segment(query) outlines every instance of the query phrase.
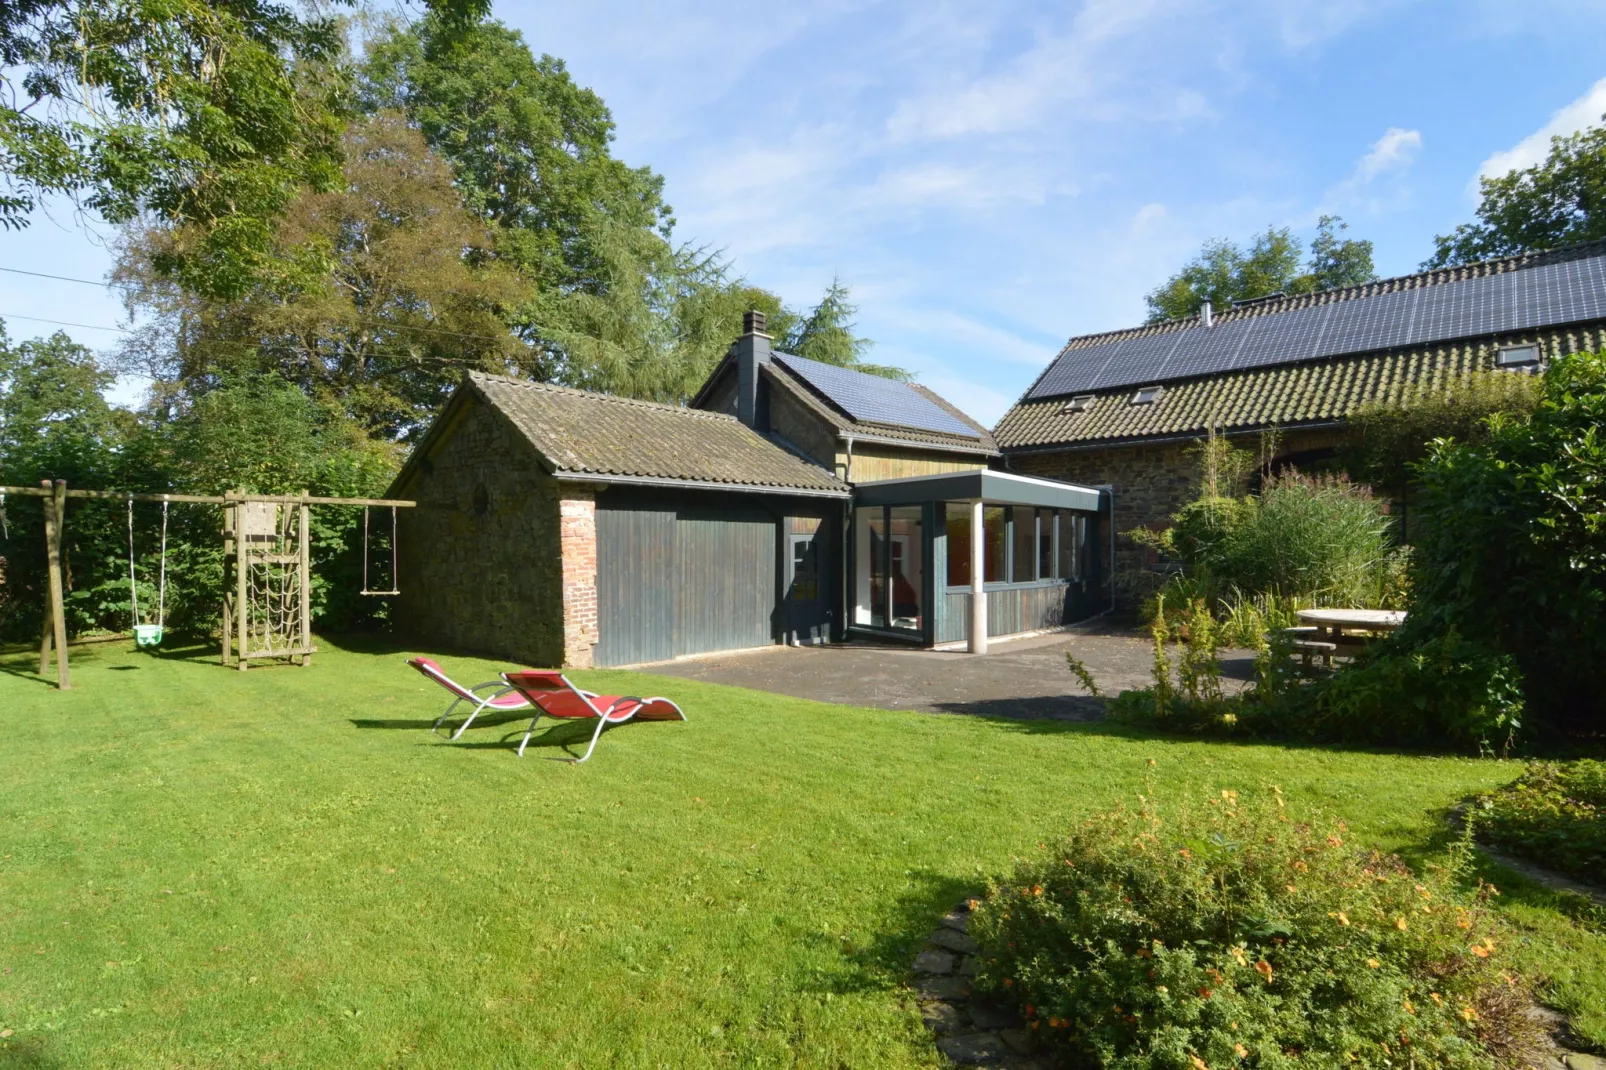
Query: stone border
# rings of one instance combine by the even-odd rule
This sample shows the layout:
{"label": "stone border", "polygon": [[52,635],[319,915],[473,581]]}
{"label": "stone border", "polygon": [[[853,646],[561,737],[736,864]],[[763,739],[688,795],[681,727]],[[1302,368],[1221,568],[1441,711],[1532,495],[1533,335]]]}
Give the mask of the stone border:
{"label": "stone border", "polygon": [[1031,1032],[1017,1012],[971,993],[971,980],[979,970],[978,945],[967,933],[972,900],[966,898],[942,919],[942,925],[929,936],[926,947],[916,956],[913,965],[916,976],[914,987],[924,1022],[936,1038],[937,1047],[951,1062],[963,1066],[994,1066],[1014,1070],[1049,1070],[1055,1064],[1040,1051]]}

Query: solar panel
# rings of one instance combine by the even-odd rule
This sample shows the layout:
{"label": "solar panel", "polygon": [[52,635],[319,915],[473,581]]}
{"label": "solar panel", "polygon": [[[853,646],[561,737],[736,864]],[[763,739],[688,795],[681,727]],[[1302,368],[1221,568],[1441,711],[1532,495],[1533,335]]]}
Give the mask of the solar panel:
{"label": "solar panel", "polygon": [[1065,351],[1027,396],[1033,399],[1095,389],[1104,390],[1318,358],[1505,333],[1606,318],[1606,255],[1598,255],[1224,322],[1211,327],[1194,326]]}
{"label": "solar panel", "polygon": [[905,383],[788,354],[776,353],[774,359],[804,380],[857,421],[884,423],[976,439],[981,437],[977,430]]}

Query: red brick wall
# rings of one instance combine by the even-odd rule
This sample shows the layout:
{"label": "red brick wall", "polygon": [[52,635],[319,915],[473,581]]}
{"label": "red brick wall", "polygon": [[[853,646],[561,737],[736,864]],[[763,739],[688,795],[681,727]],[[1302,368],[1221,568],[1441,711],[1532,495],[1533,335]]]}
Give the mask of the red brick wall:
{"label": "red brick wall", "polygon": [[587,669],[592,665],[593,649],[599,640],[597,590],[596,506],[594,491],[565,488],[559,500],[559,524],[562,583],[564,665]]}

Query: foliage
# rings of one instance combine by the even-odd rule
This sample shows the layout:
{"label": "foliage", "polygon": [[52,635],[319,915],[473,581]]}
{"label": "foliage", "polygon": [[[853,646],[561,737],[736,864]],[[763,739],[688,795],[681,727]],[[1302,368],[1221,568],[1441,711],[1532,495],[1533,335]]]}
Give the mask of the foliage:
{"label": "foliage", "polygon": [[1232,304],[1280,293],[1309,293],[1362,284],[1375,279],[1372,242],[1342,239],[1339,233],[1347,227],[1337,216],[1322,216],[1310,248],[1310,259],[1301,271],[1299,246],[1289,228],[1269,228],[1245,249],[1227,239],[1212,239],[1182,270],[1146,296],[1150,324],[1194,316],[1204,300],[1209,300],[1218,311],[1228,310]]}
{"label": "foliage", "polygon": [[1528,707],[1552,729],[1586,735],[1601,732],[1599,696],[1606,690],[1606,434],[1606,355],[1582,353],[1555,358],[1544,376],[1542,401],[1530,419],[1495,418],[1483,443],[1437,442],[1415,471],[1420,489],[1411,612],[1397,639],[1411,650],[1453,634],[1513,659],[1525,677]]}
{"label": "foliage", "polygon": [[[0,480],[30,483],[45,477],[66,479],[70,486],[215,495],[236,488],[265,493],[371,496],[383,491],[397,466],[394,449],[374,442],[274,374],[225,378],[214,390],[171,410],[158,407],[138,415],[109,408],[101,393],[112,380],[87,351],[59,336],[0,349],[0,427],[22,429],[0,434]],[[130,625],[128,505],[120,501],[70,500],[65,537],[65,613],[71,635],[126,630]],[[221,515],[217,506],[178,503],[167,510],[166,623],[175,634],[208,635],[216,628],[222,591]],[[313,616],[321,628],[347,628],[374,621],[385,603],[359,598],[361,514],[350,508],[313,508]],[[0,589],[0,637],[38,636],[46,571],[39,500],[7,501],[4,537],[0,542],[6,581]],[[141,503],[133,507],[135,570],[143,619],[154,620],[160,571],[161,505]]]}
{"label": "foliage", "polygon": [[332,192],[305,190],[291,202],[274,230],[271,246],[273,269],[233,302],[209,301],[169,282],[156,265],[192,239],[190,229],[150,228],[129,234],[118,271],[130,304],[143,310],[151,324],[124,349],[124,361],[191,394],[207,390],[223,373],[274,369],[321,404],[337,407],[366,429],[386,437],[409,436],[428,422],[467,366],[504,373],[534,370],[535,360],[504,322],[529,298],[529,288],[491,254],[492,235],[459,204],[450,169],[396,113],[384,113],[352,125],[343,136],[343,185]]}
{"label": "foliage", "polygon": [[1023,864],[973,911],[971,930],[987,956],[977,983],[1022,1009],[1039,1037],[1056,1049],[1109,1068],[1342,1065],[1391,1068],[1406,1053],[1414,1065],[1490,1067],[1524,1051],[1537,1029],[1526,1016],[1527,986],[1505,967],[1508,934],[1489,907],[1493,890],[1482,886],[1471,896],[1460,889],[1468,847],[1463,844],[1445,868],[1415,874],[1395,856],[1356,850],[1346,823],[1319,812],[1290,817],[1279,788],[1242,798],[1230,788],[1195,805],[1162,806],[1145,794],[1138,810],[1118,809],[1086,819],[1041,859]]}
{"label": "foliage", "polygon": [[1102,697],[1102,691],[1086,664],[1067,650],[1065,653],[1068,669],[1091,697]]}
{"label": "foliage", "polygon": [[853,330],[858,307],[852,302],[849,288],[834,276],[820,301],[806,316],[794,317],[795,325],[788,331],[776,334],[782,350],[805,358],[895,379],[907,380],[912,377],[902,369],[864,362],[863,357],[874,343],[856,335]]}
{"label": "foliage", "polygon": [[1311,732],[1318,738],[1337,739],[1348,743],[1398,745],[1483,753],[1508,753],[1523,727],[1523,677],[1513,658],[1452,633],[1409,648],[1387,641],[1313,688],[1310,701]]}
{"label": "foliage", "polygon": [[[400,648],[321,635],[313,667],[237,672],[218,667],[215,646],[165,650],[156,658],[118,642],[73,649],[73,690],[57,694],[37,680],[37,632],[24,649],[0,653],[0,855],[11,972],[0,987],[0,1029],[13,1029],[0,1064],[128,1068],[270,1063],[288,1067],[370,1066],[402,1051],[417,1066],[616,1065],[627,1051],[676,1067],[810,1065],[931,1070],[938,1055],[904,988],[913,956],[951,904],[1038,843],[1131,796],[1135,754],[1157,751],[1158,775],[1187,797],[1274,781],[1295,806],[1342,810],[1354,839],[1437,861],[1445,809],[1514,775],[1501,763],[1180,739],[1149,744],[1104,725],[1059,723],[1008,733],[986,719],[835,706],[682,678],[618,671],[574,671],[576,685],[605,694],[671,695],[692,720],[611,729],[581,773],[545,760],[582,725],[540,731],[522,762],[510,753],[527,721],[483,715],[455,747],[429,741],[428,728],[450,697],[402,665]],[[1496,944],[1501,967],[1550,975],[1542,995],[1596,1045],[1606,1043],[1606,935],[1579,927],[1542,888],[1491,902],[1524,929],[1523,940]],[[413,650],[437,656],[456,680],[493,680],[507,662]],[[536,911],[483,897],[505,886],[552,904]],[[608,849],[605,855],[554,832],[556,816]]]}
{"label": "foliage", "polygon": [[1459,225],[1450,235],[1437,236],[1434,255],[1422,265],[1426,270],[1532,251],[1559,247],[1606,237],[1606,126],[1595,126],[1573,134],[1552,138],[1550,151],[1544,162],[1500,176],[1480,178],[1480,203],[1476,213],[1479,222]]}
{"label": "foliage", "polygon": [[1348,418],[1357,440],[1347,467],[1358,477],[1402,497],[1411,481],[1411,466],[1425,458],[1434,440],[1451,438],[1463,443],[1478,444],[1486,439],[1489,418],[1497,414],[1529,415],[1538,404],[1542,387],[1537,377],[1499,370],[1475,372],[1444,389],[1427,392],[1404,401],[1377,401],[1366,404]]}
{"label": "foliage", "polygon": [[1570,762],[1532,762],[1514,783],[1495,791],[1478,796],[1475,816],[1479,838],[1548,868],[1599,884],[1606,880],[1606,761],[1583,759]]}

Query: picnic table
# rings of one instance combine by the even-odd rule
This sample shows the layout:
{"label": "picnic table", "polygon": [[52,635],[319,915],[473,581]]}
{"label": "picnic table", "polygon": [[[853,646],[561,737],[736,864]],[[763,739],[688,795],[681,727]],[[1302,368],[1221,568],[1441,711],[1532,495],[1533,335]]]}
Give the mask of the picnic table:
{"label": "picnic table", "polygon": [[1356,608],[1323,608],[1299,610],[1296,614],[1303,625],[1318,627],[1320,635],[1327,641],[1342,646],[1361,646],[1377,634],[1391,632],[1399,627],[1407,617],[1405,611]]}

